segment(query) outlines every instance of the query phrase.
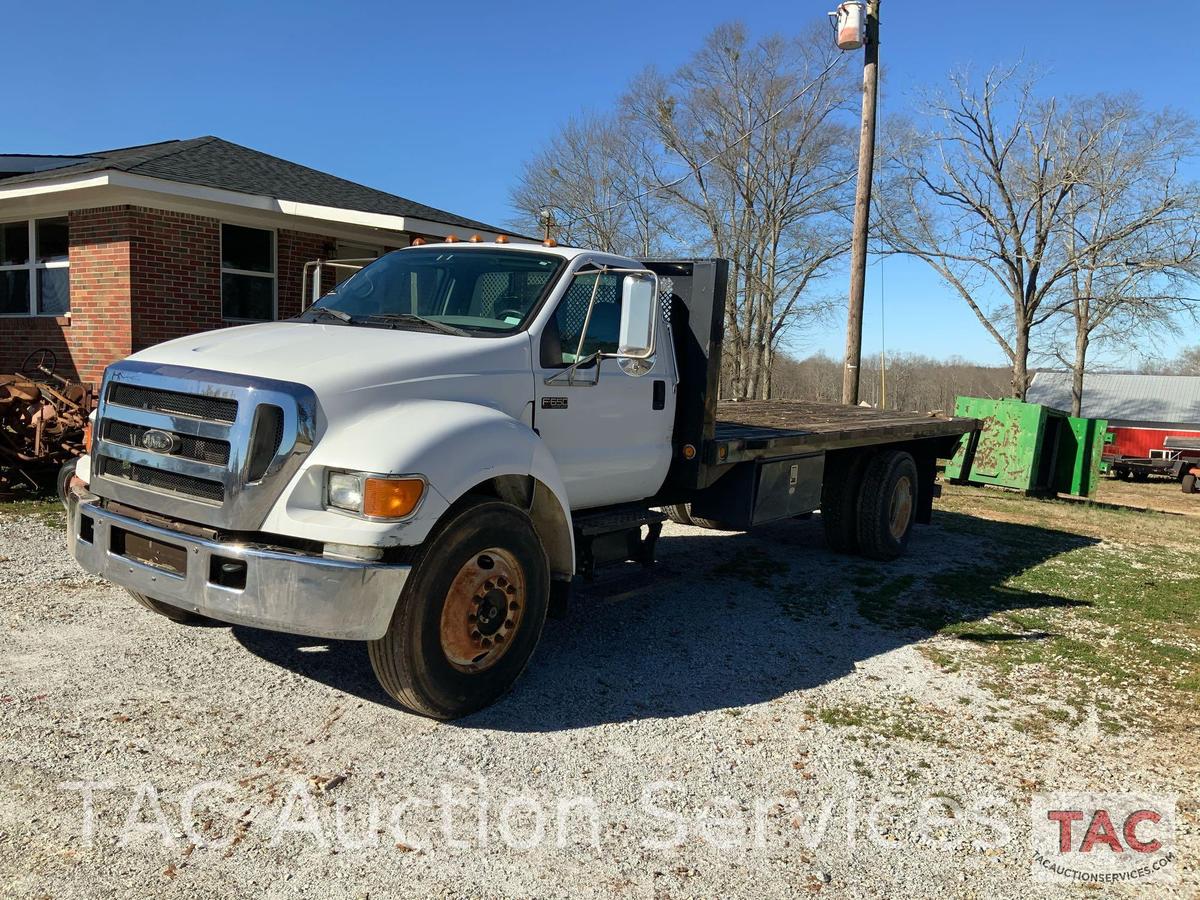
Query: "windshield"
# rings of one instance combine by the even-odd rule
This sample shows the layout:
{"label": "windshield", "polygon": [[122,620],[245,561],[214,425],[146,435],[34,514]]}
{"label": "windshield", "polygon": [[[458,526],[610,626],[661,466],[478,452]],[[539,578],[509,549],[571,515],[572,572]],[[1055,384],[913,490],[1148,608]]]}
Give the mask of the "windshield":
{"label": "windshield", "polygon": [[450,328],[441,329],[477,335],[510,333],[523,328],[550,287],[563,261],[557,256],[535,252],[457,249],[443,246],[395,251],[363,268],[320,299],[301,317],[305,320],[326,319],[315,310],[326,309],[349,315],[353,324],[388,324],[394,327],[422,327],[418,317]]}

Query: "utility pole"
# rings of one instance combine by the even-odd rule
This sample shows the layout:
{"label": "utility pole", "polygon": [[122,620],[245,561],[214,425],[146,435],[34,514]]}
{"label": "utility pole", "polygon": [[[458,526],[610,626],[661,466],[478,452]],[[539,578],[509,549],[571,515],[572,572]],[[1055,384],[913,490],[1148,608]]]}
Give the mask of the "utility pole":
{"label": "utility pole", "polygon": [[862,334],[866,265],[875,140],[878,76],[879,14],[880,0],[868,0],[865,29],[862,113],[852,243],[846,347],[842,399],[844,404],[858,404],[859,398]]}

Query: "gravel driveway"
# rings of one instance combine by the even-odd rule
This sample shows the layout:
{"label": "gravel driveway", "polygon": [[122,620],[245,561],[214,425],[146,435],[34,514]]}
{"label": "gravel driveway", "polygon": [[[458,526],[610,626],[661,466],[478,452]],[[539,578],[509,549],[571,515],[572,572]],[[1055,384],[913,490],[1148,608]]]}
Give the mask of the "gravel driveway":
{"label": "gravel driveway", "polygon": [[[567,619],[548,622],[540,649],[516,690],[498,705],[455,724],[438,724],[397,711],[376,686],[363,647],[226,626],[180,627],[137,606],[120,590],[79,572],[63,548],[62,532],[32,517],[0,517],[0,894],[11,896],[467,896],[644,897],[741,896],[977,897],[1062,895],[1030,878],[1030,795],[1040,790],[1106,789],[1195,796],[1197,770],[1136,730],[1110,736],[1087,720],[1025,731],[1023,700],[993,695],[968,667],[950,671],[929,659],[941,638],[912,627],[874,625],[850,599],[882,567],[826,553],[817,519],[732,537],[668,524],[653,577],[619,571],[577,593]],[[918,529],[909,557],[888,571],[926,571],[963,565],[980,552],[972,535],[936,526]],[[1195,896],[1197,832],[1186,820],[1179,825],[1182,882],[1142,889],[1146,896]]]}

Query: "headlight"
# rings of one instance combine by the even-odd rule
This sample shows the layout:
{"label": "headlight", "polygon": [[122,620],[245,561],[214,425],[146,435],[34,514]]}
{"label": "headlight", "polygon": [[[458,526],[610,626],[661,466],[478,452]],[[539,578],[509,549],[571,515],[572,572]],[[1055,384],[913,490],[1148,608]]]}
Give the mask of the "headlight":
{"label": "headlight", "polygon": [[355,474],[339,472],[329,472],[328,483],[327,501],[329,506],[355,512],[362,512],[363,489],[362,476]]}
{"label": "headlight", "polygon": [[332,471],[327,476],[326,506],[371,518],[382,519],[401,519],[415,511],[423,496],[425,488],[425,480],[418,476],[389,476],[360,473]]}

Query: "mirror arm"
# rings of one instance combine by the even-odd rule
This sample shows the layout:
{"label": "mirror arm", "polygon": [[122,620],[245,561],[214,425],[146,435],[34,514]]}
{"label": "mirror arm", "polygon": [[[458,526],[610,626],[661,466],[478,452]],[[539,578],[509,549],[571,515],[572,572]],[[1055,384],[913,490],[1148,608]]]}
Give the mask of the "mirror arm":
{"label": "mirror arm", "polygon": [[577,366],[582,353],[582,349],[586,338],[592,315],[598,294],[598,288],[602,274],[607,270],[607,267],[603,266],[596,271],[593,288],[585,316],[575,354]]}

